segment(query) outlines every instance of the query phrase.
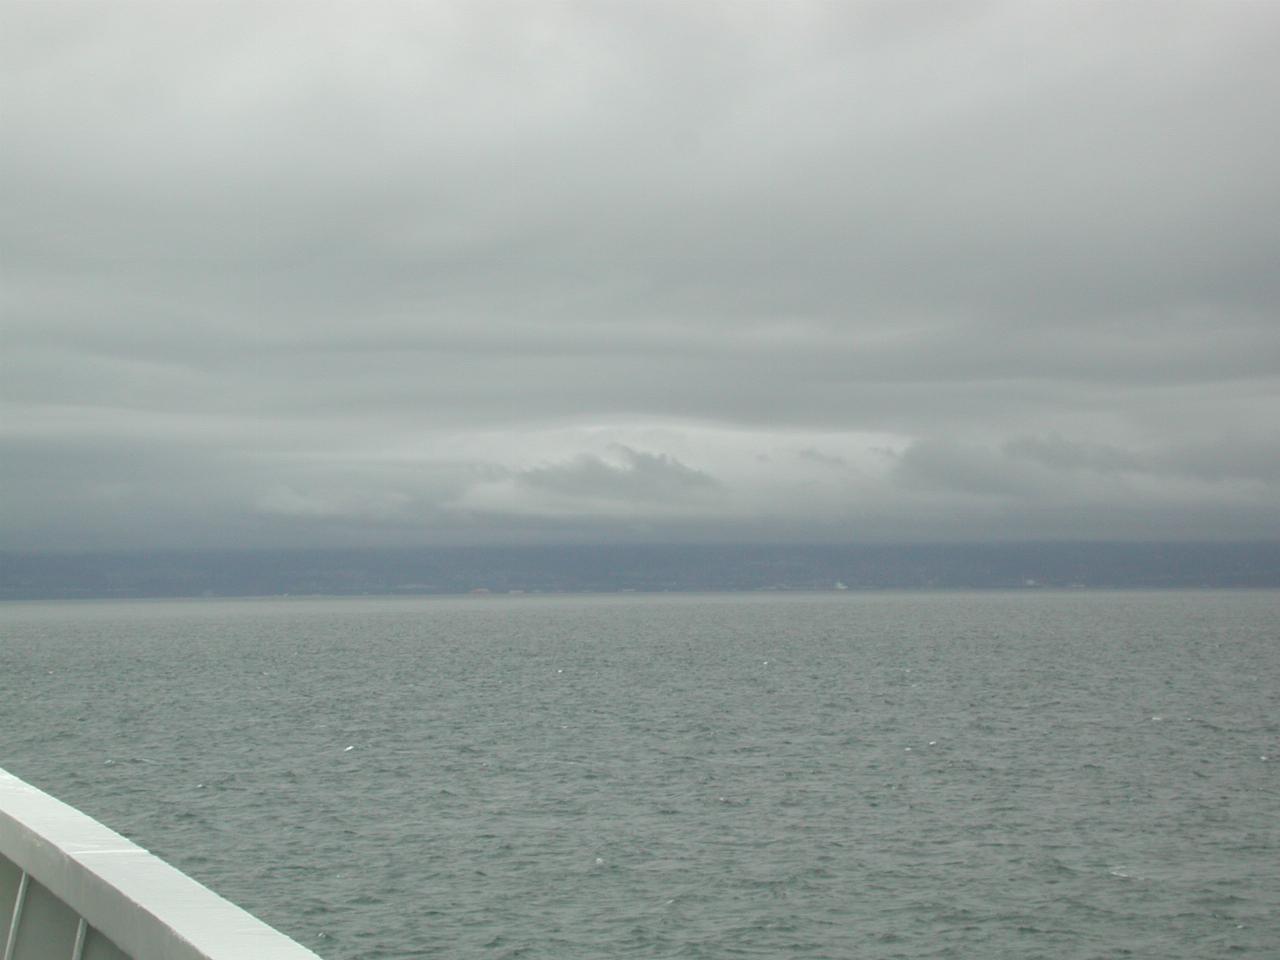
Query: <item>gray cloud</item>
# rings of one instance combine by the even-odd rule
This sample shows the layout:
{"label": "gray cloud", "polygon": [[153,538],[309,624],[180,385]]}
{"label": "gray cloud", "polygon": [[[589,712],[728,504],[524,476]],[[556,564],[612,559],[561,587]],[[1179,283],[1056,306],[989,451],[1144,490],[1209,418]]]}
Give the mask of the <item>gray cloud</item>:
{"label": "gray cloud", "polygon": [[578,455],[570,460],[527,469],[472,485],[453,506],[464,511],[503,516],[593,517],[650,520],[715,513],[712,495],[722,486],[708,473],[691,467],[668,455],[635,450],[619,444],[612,447],[607,458],[589,454]]}
{"label": "gray cloud", "polygon": [[1007,457],[1031,461],[1055,471],[1092,471],[1105,474],[1115,474],[1127,471],[1140,471],[1147,468],[1143,458],[1130,452],[1111,445],[1068,441],[1057,435],[1047,437],[1019,437],[1004,443],[1002,451]]}
{"label": "gray cloud", "polygon": [[416,542],[645,536],[794,537],[1280,536],[1280,271],[1280,106],[1275,61],[1280,11],[1265,4],[952,5],[439,3],[299,6],[0,2],[2,269],[4,542],[22,548],[201,543]]}
{"label": "gray cloud", "polygon": [[664,454],[652,454],[619,446],[617,450],[622,462],[614,465],[594,456],[581,456],[570,462],[527,470],[517,476],[521,484],[537,490],[545,490],[574,498],[592,498],[601,497],[613,500],[656,500],[702,493],[720,486],[713,478],[704,472],[693,469]]}

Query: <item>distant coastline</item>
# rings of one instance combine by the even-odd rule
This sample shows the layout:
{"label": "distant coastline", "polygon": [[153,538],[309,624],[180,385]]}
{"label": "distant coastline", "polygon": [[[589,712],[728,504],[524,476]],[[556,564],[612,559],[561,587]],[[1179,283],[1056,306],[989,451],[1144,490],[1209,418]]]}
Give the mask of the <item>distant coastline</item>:
{"label": "distant coastline", "polygon": [[313,595],[383,595],[854,590],[883,589],[997,589],[1080,588],[1105,589],[1280,588],[1280,541],[1196,543],[1048,542],[963,544],[597,545],[396,549],[59,553],[0,553],[0,599],[14,600]]}

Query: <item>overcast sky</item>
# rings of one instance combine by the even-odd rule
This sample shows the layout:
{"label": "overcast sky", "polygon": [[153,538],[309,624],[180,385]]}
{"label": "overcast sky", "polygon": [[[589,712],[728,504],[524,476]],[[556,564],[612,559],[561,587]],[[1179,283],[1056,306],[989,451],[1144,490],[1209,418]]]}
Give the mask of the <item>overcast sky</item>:
{"label": "overcast sky", "polygon": [[2,549],[701,540],[1232,539],[1280,535],[1280,3],[1040,3],[576,2],[340,4],[0,2],[0,255],[3,271]]}

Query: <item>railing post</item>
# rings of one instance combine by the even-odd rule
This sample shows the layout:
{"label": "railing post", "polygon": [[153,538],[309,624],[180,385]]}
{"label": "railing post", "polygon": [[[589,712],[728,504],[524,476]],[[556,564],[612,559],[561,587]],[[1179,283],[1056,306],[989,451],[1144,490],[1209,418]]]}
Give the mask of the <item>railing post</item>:
{"label": "railing post", "polygon": [[86,938],[88,926],[87,921],[81,916],[78,923],[76,936],[72,952],[71,960],[82,960],[83,951]]}
{"label": "railing post", "polygon": [[19,926],[29,882],[29,874],[23,869],[16,895],[10,924],[5,943],[3,954],[3,960],[12,960],[14,953]]}

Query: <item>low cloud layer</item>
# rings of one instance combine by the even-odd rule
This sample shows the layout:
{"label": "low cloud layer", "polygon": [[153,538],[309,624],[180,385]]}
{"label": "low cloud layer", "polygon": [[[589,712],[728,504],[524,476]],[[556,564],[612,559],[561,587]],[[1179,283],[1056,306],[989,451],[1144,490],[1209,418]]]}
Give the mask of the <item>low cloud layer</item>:
{"label": "low cloud layer", "polygon": [[1216,539],[1280,536],[1280,75],[1280,10],[1266,4],[1093,5],[444,3],[331,5],[37,4],[0,0],[3,335],[0,546],[12,549],[639,540],[883,540],[1067,538]]}

